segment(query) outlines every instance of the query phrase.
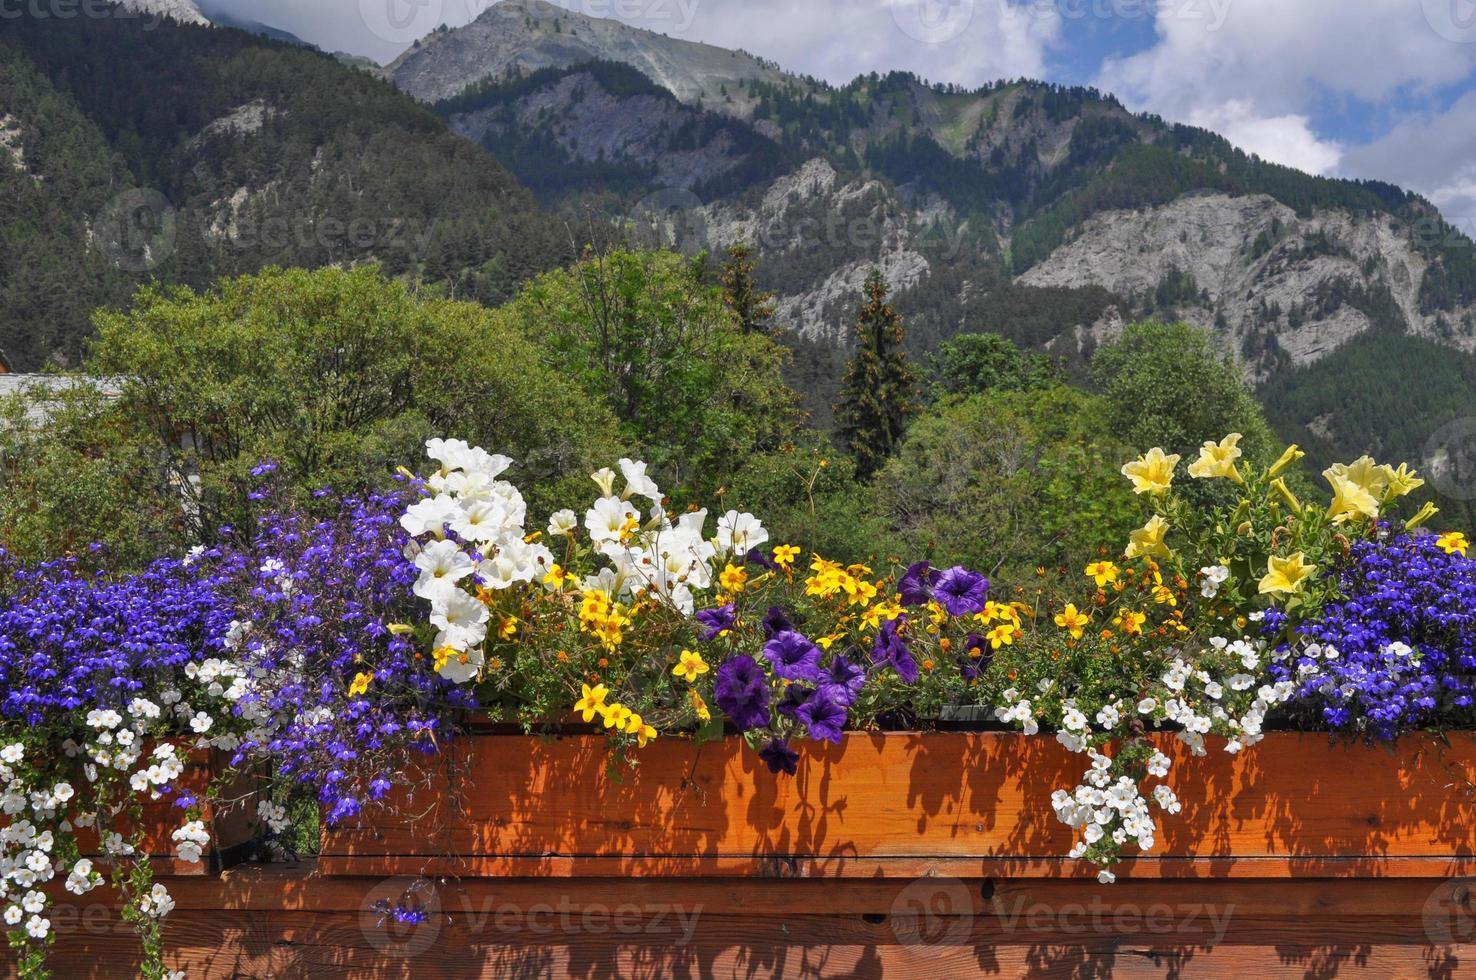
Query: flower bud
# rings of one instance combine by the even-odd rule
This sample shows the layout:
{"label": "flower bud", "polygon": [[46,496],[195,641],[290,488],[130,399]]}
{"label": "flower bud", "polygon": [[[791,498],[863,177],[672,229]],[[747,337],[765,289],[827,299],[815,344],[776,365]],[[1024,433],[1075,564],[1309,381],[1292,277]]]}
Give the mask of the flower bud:
{"label": "flower bud", "polygon": [[1271,467],[1267,473],[1268,477],[1275,478],[1291,465],[1307,455],[1294,444],[1286,449],[1281,456]]}

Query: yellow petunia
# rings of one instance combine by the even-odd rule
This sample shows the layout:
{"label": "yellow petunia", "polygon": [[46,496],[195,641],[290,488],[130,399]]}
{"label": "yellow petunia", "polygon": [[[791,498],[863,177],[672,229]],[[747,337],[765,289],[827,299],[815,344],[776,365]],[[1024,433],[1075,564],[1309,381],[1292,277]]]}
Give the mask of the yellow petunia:
{"label": "yellow petunia", "polygon": [[1055,615],[1054,620],[1057,626],[1068,631],[1073,638],[1080,639],[1083,635],[1084,629],[1090,622],[1090,615],[1079,612],[1074,604],[1068,603],[1062,613]]}
{"label": "yellow petunia", "polygon": [[1169,528],[1168,524],[1160,515],[1154,515],[1143,528],[1131,532],[1129,544],[1125,551],[1125,557],[1129,559],[1140,557],[1156,556],[1166,558],[1173,558],[1173,553],[1166,545],[1165,538]]}
{"label": "yellow petunia", "polygon": [[683,650],[680,656],[680,662],[672,669],[672,674],[691,683],[695,682],[698,677],[709,672],[709,666],[699,653],[688,650]]}
{"label": "yellow petunia", "polygon": [[1316,571],[1316,565],[1306,564],[1303,552],[1298,552],[1287,558],[1271,556],[1268,563],[1268,573],[1259,581],[1259,594],[1270,594],[1274,593],[1295,594],[1301,590],[1306,579]]}
{"label": "yellow petunia", "polygon": [[1171,486],[1175,467],[1181,458],[1178,454],[1168,456],[1160,447],[1156,447],[1137,459],[1122,466],[1121,473],[1132,481],[1135,494],[1166,492]]}
{"label": "yellow petunia", "polygon": [[1440,535],[1437,539],[1437,545],[1447,554],[1458,553],[1465,558],[1469,547],[1469,542],[1464,532],[1452,531]]}
{"label": "yellow petunia", "polygon": [[1377,518],[1379,513],[1378,499],[1366,487],[1345,474],[1338,473],[1331,469],[1324,473],[1333,490],[1333,499],[1328,510],[1328,516],[1336,523],[1341,523],[1350,519],[1362,517]]}
{"label": "yellow petunia", "polygon": [[1407,495],[1425,485],[1425,481],[1417,475],[1415,471],[1410,469],[1407,464],[1401,463],[1397,469],[1387,465],[1382,468],[1385,474],[1387,486],[1386,494],[1387,500],[1391,501]]}
{"label": "yellow petunia", "polygon": [[609,691],[605,685],[601,684],[592,687],[585,683],[582,687],[583,696],[574,706],[574,710],[581,713],[582,720],[587,723],[593,720],[596,715],[603,715],[606,709],[604,703]]}
{"label": "yellow petunia", "polygon": [[1111,561],[1099,561],[1088,565],[1083,573],[1094,579],[1098,587],[1102,588],[1118,579],[1119,570]]}
{"label": "yellow petunia", "polygon": [[1199,458],[1189,466],[1188,472],[1191,477],[1200,479],[1211,478],[1227,478],[1236,483],[1244,482],[1234,462],[1242,456],[1242,452],[1238,445],[1242,437],[1241,433],[1231,433],[1219,442],[1207,441],[1203,444]]}

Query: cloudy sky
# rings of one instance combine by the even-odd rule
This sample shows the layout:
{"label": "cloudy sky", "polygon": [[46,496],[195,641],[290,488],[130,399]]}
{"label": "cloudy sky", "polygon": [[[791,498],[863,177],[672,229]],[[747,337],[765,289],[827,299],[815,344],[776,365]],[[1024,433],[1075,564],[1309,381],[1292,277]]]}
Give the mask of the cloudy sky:
{"label": "cloudy sky", "polygon": [[[1025,76],[1098,87],[1115,94],[1131,108],[1214,129],[1250,151],[1312,172],[1389,179],[1430,195],[1468,233],[1476,234],[1476,0],[556,0],[560,6],[594,16],[611,17],[671,35],[749,50],[795,70],[840,83],[870,70],[907,69],[931,80],[973,85],[1003,77]],[[199,0],[204,9],[218,8],[293,32],[318,45],[387,61],[437,24],[466,24],[494,0]]]}

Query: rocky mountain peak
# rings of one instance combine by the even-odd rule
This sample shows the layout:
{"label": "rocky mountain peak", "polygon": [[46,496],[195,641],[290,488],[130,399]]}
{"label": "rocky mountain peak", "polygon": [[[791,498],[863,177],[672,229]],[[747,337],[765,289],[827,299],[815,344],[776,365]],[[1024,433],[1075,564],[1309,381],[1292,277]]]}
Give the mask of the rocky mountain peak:
{"label": "rocky mountain peak", "polygon": [[123,7],[148,15],[167,17],[182,23],[207,26],[211,23],[193,0],[121,0]]}
{"label": "rocky mountain peak", "polygon": [[[423,101],[438,102],[459,94],[471,85],[489,79],[501,79],[550,67],[560,68],[595,60],[619,62],[635,68],[685,102],[741,116],[751,110],[753,101],[746,92],[753,81],[779,82],[791,77],[772,65],[746,53],[690,41],[565,9],[543,0],[501,0],[463,28],[436,32],[420,41],[386,68],[397,86]],[[684,26],[673,20],[673,30]]]}

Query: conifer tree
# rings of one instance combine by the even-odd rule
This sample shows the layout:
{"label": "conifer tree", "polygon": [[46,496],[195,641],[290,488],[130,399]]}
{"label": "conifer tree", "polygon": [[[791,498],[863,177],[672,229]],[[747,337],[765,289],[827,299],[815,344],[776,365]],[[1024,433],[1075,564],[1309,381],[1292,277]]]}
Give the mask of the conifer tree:
{"label": "conifer tree", "polygon": [[724,301],[737,317],[744,334],[760,331],[775,314],[774,294],[757,290],[753,278],[752,247],[745,242],[739,242],[731,247],[721,273]]}
{"label": "conifer tree", "polygon": [[869,478],[879,469],[901,441],[909,418],[915,409],[916,381],[901,345],[903,341],[903,321],[887,301],[888,287],[879,269],[871,271],[864,286],[865,299],[856,320],[857,344],[841,388],[837,417],[843,443],[856,460],[858,477]]}

